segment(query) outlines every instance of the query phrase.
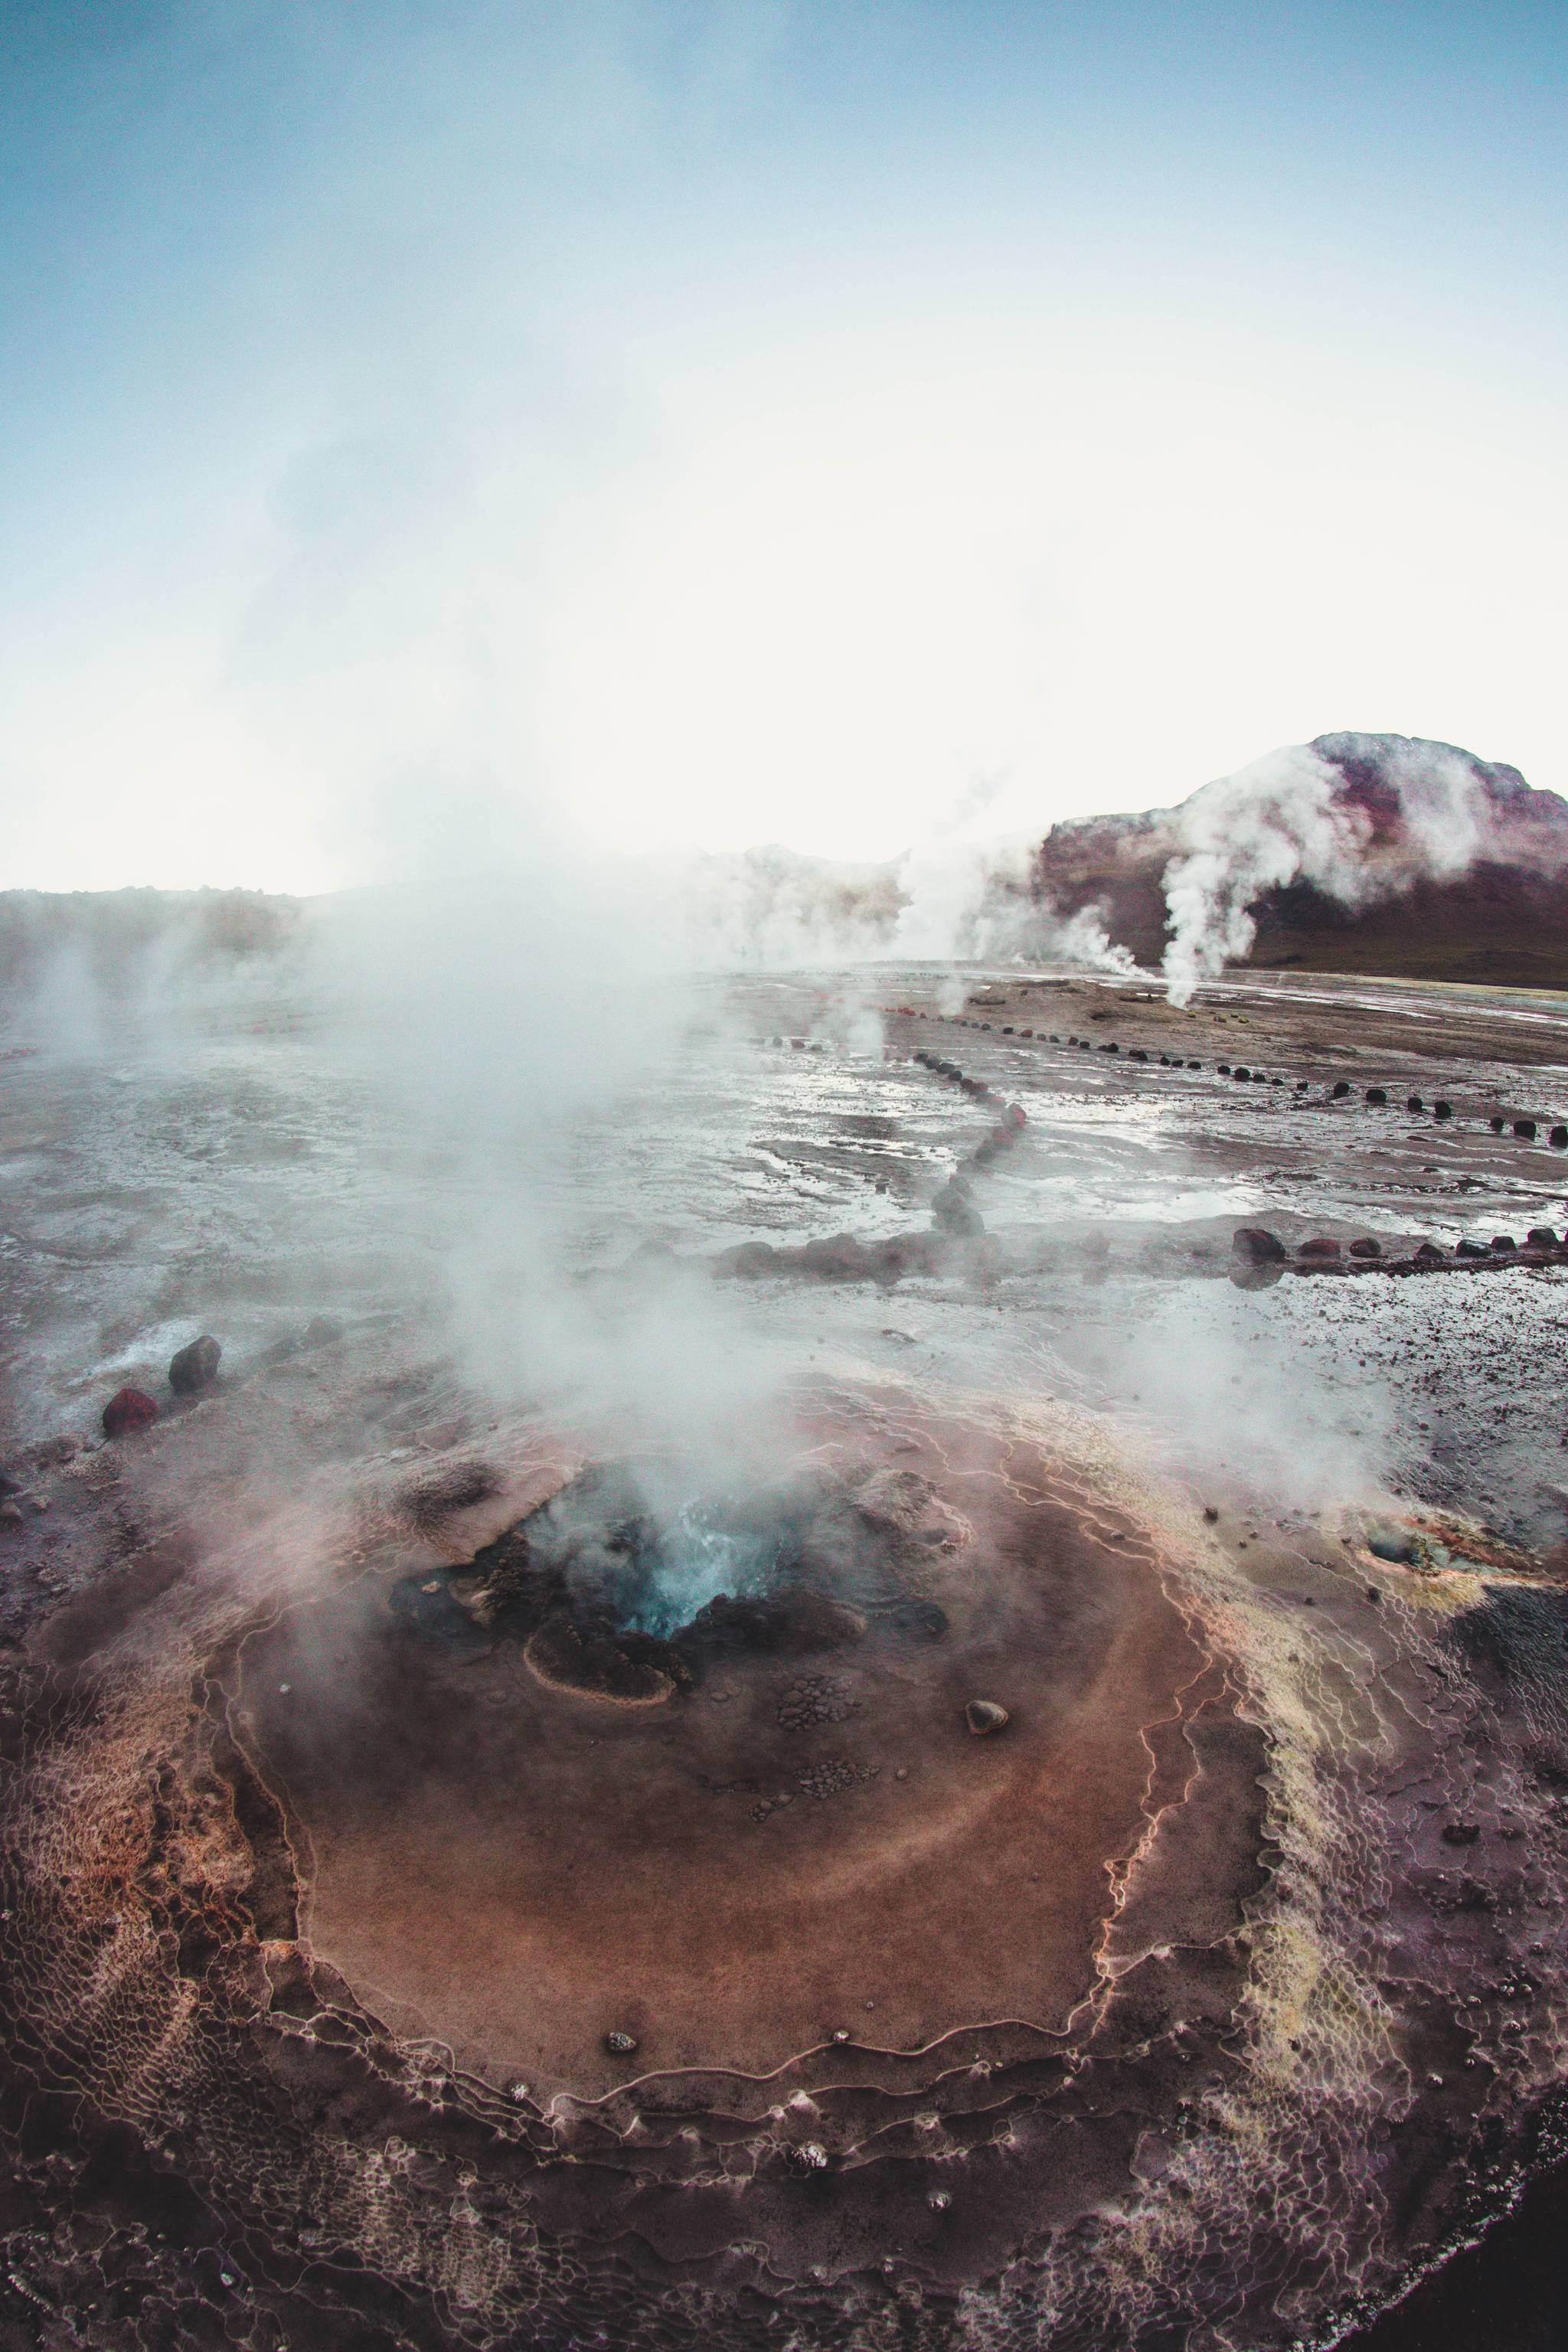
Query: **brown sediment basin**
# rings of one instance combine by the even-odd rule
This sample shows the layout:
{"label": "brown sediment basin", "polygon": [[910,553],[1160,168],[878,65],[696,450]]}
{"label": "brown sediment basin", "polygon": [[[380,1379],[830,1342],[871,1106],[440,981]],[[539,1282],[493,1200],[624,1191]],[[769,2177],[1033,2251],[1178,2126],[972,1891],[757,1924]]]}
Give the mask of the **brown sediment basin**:
{"label": "brown sediment basin", "polygon": [[[634,2075],[710,2068],[762,2077],[847,2032],[857,2044],[907,2053],[1002,2020],[1058,2035],[1091,1989],[1117,1879],[1156,1806],[1180,1791],[1193,1765],[1181,1725],[1207,1697],[1209,1656],[1162,1587],[1152,1538],[1075,1484],[1036,1448],[961,1422],[863,1417],[802,1423],[801,1453],[839,1446],[835,1474],[852,1481],[894,1467],[929,1479],[973,1529],[973,1540],[921,1571],[933,1618],[871,1610],[863,1639],[815,1655],[729,1654],[665,1704],[628,1708],[542,1680],[515,1640],[464,1651],[437,1642],[393,1608],[394,1569],[289,1611],[246,1640],[232,1717],[237,1738],[286,1807],[307,1884],[302,1925],[310,1946],[399,2030],[438,2036],[468,2071],[594,2098]],[[976,1739],[963,1711],[977,1696],[1009,1709],[1005,1731]],[[606,2048],[612,2032],[634,2038],[636,2055]]]}

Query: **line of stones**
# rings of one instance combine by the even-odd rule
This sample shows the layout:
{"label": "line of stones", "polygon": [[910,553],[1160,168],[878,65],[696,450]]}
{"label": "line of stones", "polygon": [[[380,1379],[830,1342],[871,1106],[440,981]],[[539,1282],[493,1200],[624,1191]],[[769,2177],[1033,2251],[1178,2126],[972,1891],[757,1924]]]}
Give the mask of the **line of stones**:
{"label": "line of stones", "polygon": [[1426,1239],[1406,1256],[1385,1258],[1381,1244],[1369,1236],[1350,1242],[1346,1250],[1337,1239],[1317,1236],[1305,1241],[1293,1255],[1277,1234],[1265,1228],[1242,1227],[1233,1236],[1233,1252],[1241,1269],[1265,1278],[1288,1270],[1305,1275],[1382,1273],[1399,1276],[1444,1270],[1479,1272],[1521,1265],[1544,1265],[1568,1262],[1568,1239],[1548,1227],[1531,1228],[1521,1247],[1511,1235],[1499,1234],[1488,1244],[1462,1239],[1452,1253]]}
{"label": "line of stones", "polygon": [[[1083,1050],[1097,1051],[1096,1041],[1073,1035],[1066,1037],[1013,1024],[1001,1024],[998,1034]],[[1510,1127],[1513,1134],[1521,1140],[1537,1140],[1544,1123],[1526,1115],[1514,1116],[1491,1114],[1488,1122],[1493,1133],[1501,1134]],[[1217,1074],[1238,1082],[1284,1087],[1288,1082],[1284,1076],[1253,1069],[1246,1064],[1217,1063]],[[1434,1119],[1446,1124],[1456,1118],[1452,1103],[1438,1097],[1429,1107],[1419,1094],[1413,1093],[1406,1098],[1405,1110],[1418,1116],[1429,1110]],[[1551,1124],[1546,1138],[1552,1149],[1568,1150],[1568,1122]],[[1158,1066],[1201,1072],[1202,1061],[1158,1055]],[[1342,1079],[1324,1086],[1324,1100],[1347,1099],[1353,1090],[1349,1081]],[[1364,1089],[1364,1101],[1371,1108],[1385,1108],[1390,1100],[1386,1087],[1373,1085]],[[954,1024],[989,1032],[996,1024],[952,1015]],[[1127,1060],[1150,1065],[1155,1058],[1144,1048],[1127,1048]],[[1097,1047],[1102,1053],[1121,1054],[1119,1041],[1102,1041]],[[931,1017],[922,1012],[898,1008],[896,1017],[921,1019]],[[1311,1081],[1302,1078],[1295,1081],[1293,1090],[1298,1097],[1310,1093]]]}
{"label": "line of stones", "polygon": [[[1552,1228],[1536,1227],[1529,1230],[1522,1250],[1511,1235],[1499,1234],[1488,1245],[1462,1238],[1452,1255],[1435,1243],[1424,1240],[1408,1257],[1385,1258],[1380,1242],[1370,1236],[1350,1242],[1347,1253],[1336,1238],[1312,1237],[1300,1245],[1293,1270],[1304,1273],[1411,1273],[1465,1265],[1470,1271],[1512,1264],[1545,1264],[1568,1260],[1568,1234],[1561,1238]],[[985,1082],[966,1074],[953,1061],[924,1049],[916,1049],[910,1061],[952,1081],[982,1104],[1000,1109],[1003,1118],[944,1186],[933,1203],[933,1220],[952,1231],[979,1233],[984,1227],[969,1199],[964,1167],[986,1165],[1016,1140],[1027,1120],[1020,1106],[1005,1102]],[[1263,1228],[1239,1228],[1233,1239],[1233,1252],[1244,1266],[1264,1270],[1290,1265],[1290,1254],[1277,1235]],[[1368,1103],[1386,1103],[1386,1091],[1375,1087],[1367,1089]],[[1515,1121],[1515,1132],[1535,1134],[1535,1121]],[[1452,1117],[1450,1106],[1434,1106],[1437,1117]],[[1334,1094],[1349,1094],[1348,1083],[1338,1082]],[[1420,1109],[1420,1097],[1411,1097],[1410,1108]],[[1134,1048],[1134,1058],[1148,1058]],[[1500,1132],[1501,1118],[1492,1124]],[[1235,1074],[1246,1078],[1245,1067]]]}
{"label": "line of stones", "polygon": [[984,1231],[984,1223],[971,1196],[969,1171],[985,1169],[1015,1147],[1028,1121],[1022,1107],[999,1097],[985,1082],[964,1073],[954,1062],[921,1049],[911,1054],[910,1060],[959,1087],[983,1107],[997,1110],[998,1119],[974,1149],[963,1158],[931,1203],[935,1224],[955,1234],[974,1236]]}

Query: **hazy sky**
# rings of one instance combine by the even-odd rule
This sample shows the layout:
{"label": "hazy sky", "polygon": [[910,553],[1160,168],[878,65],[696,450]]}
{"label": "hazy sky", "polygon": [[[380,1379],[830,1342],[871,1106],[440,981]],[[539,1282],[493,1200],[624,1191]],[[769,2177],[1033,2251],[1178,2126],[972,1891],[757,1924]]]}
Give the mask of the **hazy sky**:
{"label": "hazy sky", "polygon": [[778,841],[858,858],[953,832],[1039,830],[1059,814],[1170,801],[1277,744],[1345,727],[1437,735],[1565,789],[1565,8],[1478,4],[998,5],[997,0],[510,0],[0,1],[0,884],[238,883],[314,889],[434,859],[458,865],[550,822],[636,846]]}

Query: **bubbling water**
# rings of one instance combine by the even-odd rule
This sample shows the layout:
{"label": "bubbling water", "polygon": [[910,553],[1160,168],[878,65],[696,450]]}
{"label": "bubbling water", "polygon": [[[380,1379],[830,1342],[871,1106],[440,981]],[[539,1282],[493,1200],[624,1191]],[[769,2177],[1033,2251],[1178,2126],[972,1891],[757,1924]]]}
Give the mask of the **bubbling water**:
{"label": "bubbling water", "polygon": [[599,1602],[621,1632],[668,1640],[693,1622],[716,1599],[763,1599],[801,1559],[805,1514],[788,1500],[766,1495],[744,1499],[681,1488],[671,1475],[620,1468],[595,1473],[567,1487],[525,1523],[530,1557],[535,1570],[561,1575],[578,1604]]}
{"label": "bubbling water", "polygon": [[777,1539],[761,1532],[727,1528],[713,1517],[710,1505],[689,1500],[644,1544],[637,1559],[636,1586],[622,1621],[627,1629],[666,1639],[692,1622],[704,1608],[721,1596],[742,1597],[766,1591],[779,1563]]}

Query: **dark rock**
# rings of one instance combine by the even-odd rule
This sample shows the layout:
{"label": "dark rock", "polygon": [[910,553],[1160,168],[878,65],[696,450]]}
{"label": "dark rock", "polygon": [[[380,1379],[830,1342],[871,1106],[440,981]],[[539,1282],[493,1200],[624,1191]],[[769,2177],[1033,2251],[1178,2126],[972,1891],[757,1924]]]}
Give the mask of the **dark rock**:
{"label": "dark rock", "polygon": [[873,1249],[873,1278],[882,1282],[896,1282],[907,1274],[932,1273],[940,1269],[948,1243],[942,1230],[927,1232],[921,1231],[891,1237]]}
{"label": "dark rock", "polygon": [[1222,1062],[1217,1066],[1219,1075],[1226,1076],[1231,1076],[1231,1066]]}
{"label": "dark rock", "polygon": [[791,1585],[767,1595],[717,1595],[674,1637],[670,1646],[681,1655],[699,1662],[742,1652],[790,1654],[837,1649],[861,1641],[868,1622],[858,1610],[809,1586]]}
{"label": "dark rock", "polygon": [[1189,1060],[1186,1066],[1191,1070],[1201,1071],[1203,1066],[1200,1060]]}
{"label": "dark rock", "polygon": [[872,1258],[865,1244],[853,1235],[840,1234],[809,1242],[795,1254],[795,1263],[807,1273],[824,1279],[848,1280],[863,1278],[873,1271]]}
{"label": "dark rock", "polygon": [[1444,1842],[1456,1846],[1465,1846],[1473,1844],[1478,1842],[1479,1835],[1479,1824],[1458,1821],[1450,1821],[1444,1825],[1441,1833]]}
{"label": "dark rock", "polygon": [[1010,1719],[1009,1711],[995,1702],[979,1699],[973,1699],[965,1705],[964,1715],[968,1727],[973,1734],[982,1736],[997,1732],[1005,1727]]}
{"label": "dark rock", "polygon": [[1351,1089],[1349,1082],[1344,1080],[1335,1081],[1331,1090],[1331,1096],[1335,1098],[1342,1098],[1347,1097],[1350,1093]]}
{"label": "dark rock", "polygon": [[1489,1254],[1483,1245],[1466,1236],[1460,1240],[1457,1245],[1456,1255],[1465,1258],[1477,1258],[1483,1257]]}
{"label": "dark rock", "polygon": [[1251,1076],[1250,1069],[1246,1066],[1237,1066],[1235,1069],[1233,1074],[1236,1080],[1242,1082],[1249,1082]]}
{"label": "dark rock", "polygon": [[622,1274],[648,1273],[651,1268],[679,1265],[679,1253],[670,1242],[637,1242],[637,1249],[633,1249],[621,1268]]}
{"label": "dark rock", "polygon": [[212,1386],[216,1378],[222,1351],[220,1344],[212,1335],[203,1335],[175,1353],[169,1365],[168,1377],[170,1387],[177,1395],[189,1396],[202,1393]]}
{"label": "dark rock", "polygon": [[939,1192],[932,1203],[932,1221],[940,1230],[952,1236],[974,1238],[984,1233],[984,1221],[974,1205],[967,1185],[960,1176],[954,1176]]}
{"label": "dark rock", "polygon": [[1365,1090],[1365,1100],[1369,1106],[1385,1106],[1387,1102],[1386,1090],[1380,1087],[1371,1087]]}
{"label": "dark rock", "polygon": [[634,2054],[638,2047],[637,2038],[624,2031],[617,2030],[607,2032],[605,2037],[605,2045],[606,2052],[613,2055],[621,2056]]}
{"label": "dark rock", "polygon": [[1414,1263],[1428,1267],[1447,1263],[1446,1253],[1437,1245],[1428,1241],[1424,1241],[1414,1253]]}
{"label": "dark rock", "polygon": [[154,1400],[143,1391],[128,1386],[118,1391],[103,1408],[101,1420],[105,1436],[115,1439],[150,1427],[158,1419],[158,1408]]}
{"label": "dark rock", "polygon": [[1363,1259],[1378,1259],[1383,1255],[1381,1244],[1375,1239],[1371,1237],[1363,1237],[1352,1242],[1349,1246],[1349,1254],[1352,1256]]}
{"label": "dark rock", "polygon": [[1503,1132],[1507,1122],[1501,1114],[1493,1114],[1489,1121],[1493,1132],[1500,1134]]}
{"label": "dark rock", "polygon": [[1553,1125],[1550,1130],[1548,1139],[1552,1148],[1559,1150],[1568,1150],[1568,1125]]}
{"label": "dark rock", "polygon": [[1524,1139],[1535,1139],[1538,1131],[1536,1119],[1522,1116],[1513,1120],[1513,1132],[1516,1137]]}
{"label": "dark rock", "polygon": [[1450,1121],[1454,1116],[1452,1104],[1441,1098],[1433,1103],[1433,1115],[1439,1121]]}
{"label": "dark rock", "polygon": [[1490,1246],[1494,1252],[1513,1252],[1517,1246],[1514,1237],[1507,1234],[1493,1236]]}
{"label": "dark rock", "polygon": [[1287,1256],[1285,1246],[1279,1237],[1268,1229],[1257,1228],[1239,1228],[1233,1235],[1232,1248],[1235,1255],[1247,1263],[1257,1265],[1283,1262]]}
{"label": "dark rock", "polygon": [[1100,1051],[1112,1054],[1119,1053],[1121,1049],[1118,1043],[1112,1041],[1102,1045]]}
{"label": "dark rock", "polygon": [[776,1269],[778,1255],[773,1246],[765,1243],[753,1241],[737,1244],[717,1255],[712,1263],[712,1271],[716,1276],[752,1280]]}
{"label": "dark rock", "polygon": [[1412,1113],[1420,1113],[1424,1111],[1425,1106],[1422,1097],[1417,1094],[1413,1094],[1407,1098],[1406,1109]]}
{"label": "dark rock", "polygon": [[0,1503],[0,1524],[9,1528],[19,1526],[23,1523],[24,1515],[19,1505],[11,1499]]}
{"label": "dark rock", "polygon": [[1542,1227],[1531,1228],[1527,1235],[1528,1244],[1531,1246],[1541,1248],[1554,1248],[1558,1246],[1558,1236],[1553,1229]]}
{"label": "dark rock", "polygon": [[1331,1237],[1317,1236],[1309,1239],[1301,1244],[1300,1254],[1302,1257],[1331,1261],[1339,1259],[1342,1255],[1342,1245],[1338,1240]]}

